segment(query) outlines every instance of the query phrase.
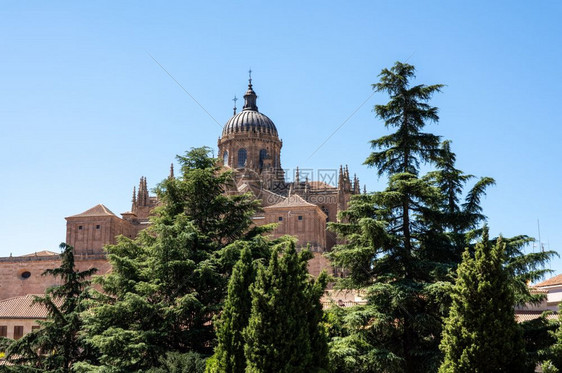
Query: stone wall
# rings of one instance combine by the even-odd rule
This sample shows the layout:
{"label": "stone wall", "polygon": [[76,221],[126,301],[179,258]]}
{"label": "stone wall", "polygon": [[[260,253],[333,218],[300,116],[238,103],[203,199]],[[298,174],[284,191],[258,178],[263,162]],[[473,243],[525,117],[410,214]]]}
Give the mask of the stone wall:
{"label": "stone wall", "polygon": [[[37,256],[15,257],[0,258],[0,299],[4,299],[31,294],[43,294],[48,287],[60,285],[60,279],[56,279],[50,276],[41,276],[46,269],[56,268],[60,266],[60,260],[58,255],[52,255],[50,256]],[[91,268],[98,268],[97,274],[102,274],[106,273],[112,268],[105,258],[105,255],[101,254],[102,255],[76,256],[75,259],[76,268],[81,271]]]}

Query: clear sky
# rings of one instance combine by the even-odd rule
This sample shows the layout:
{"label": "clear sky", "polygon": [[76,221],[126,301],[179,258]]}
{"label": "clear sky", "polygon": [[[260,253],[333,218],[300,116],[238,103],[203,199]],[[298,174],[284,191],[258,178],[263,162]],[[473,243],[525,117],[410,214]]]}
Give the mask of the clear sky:
{"label": "clear sky", "polygon": [[[199,1],[88,1],[4,1],[0,10],[0,123],[1,133],[0,256],[18,255],[46,249],[56,251],[59,243],[65,240],[65,218],[102,203],[117,214],[129,210],[133,186],[145,175],[151,188],[167,176],[173,158],[191,147],[207,145],[215,149],[222,126],[232,114],[233,96],[242,97],[247,87],[247,70],[251,67],[260,110],[274,120],[283,141],[282,164],[284,168],[334,169],[345,163],[371,191],[383,189],[385,179],[378,179],[374,170],[361,165],[370,151],[368,141],[388,133],[372,111],[374,104],[386,102],[388,98],[371,90],[381,69],[399,60],[416,66],[418,83],[447,85],[431,102],[440,108],[440,122],[427,130],[451,140],[461,170],[477,176],[493,176],[497,182],[483,202],[492,233],[508,236],[523,234],[538,237],[538,222],[544,248],[562,249],[560,185],[562,78],[562,4],[558,1],[369,1],[354,2],[300,1],[269,2]],[[203,106],[204,110],[153,60],[157,61]],[[550,263],[556,273],[562,272],[562,259]]]}

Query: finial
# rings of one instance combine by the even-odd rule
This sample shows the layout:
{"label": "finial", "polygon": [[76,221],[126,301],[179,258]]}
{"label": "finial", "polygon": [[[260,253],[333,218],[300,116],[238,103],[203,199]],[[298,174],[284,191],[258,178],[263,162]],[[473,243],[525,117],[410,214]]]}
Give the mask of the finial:
{"label": "finial", "polygon": [[132,201],[133,205],[136,204],[136,188],[134,185],[133,192]]}
{"label": "finial", "polygon": [[236,102],[238,99],[236,96],[236,94],[233,99],[232,99],[234,103],[233,111],[233,115],[236,115],[237,110],[236,103]]}
{"label": "finial", "polygon": [[363,193],[366,194],[367,194],[366,184],[364,184]]}
{"label": "finial", "polygon": [[173,163],[171,163],[170,170],[170,172],[169,179],[173,179],[174,177],[174,168]]}
{"label": "finial", "polygon": [[244,103],[243,110],[259,111],[256,102],[257,96],[252,87],[252,79],[251,75],[252,71],[250,68],[249,73],[249,82],[248,89],[245,94],[244,97],[245,102]]}

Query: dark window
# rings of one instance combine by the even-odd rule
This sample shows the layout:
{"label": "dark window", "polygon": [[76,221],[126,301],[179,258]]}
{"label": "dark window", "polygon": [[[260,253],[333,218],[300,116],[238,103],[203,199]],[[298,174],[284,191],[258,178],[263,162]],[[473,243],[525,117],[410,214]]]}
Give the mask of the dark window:
{"label": "dark window", "polygon": [[302,216],[298,216],[298,220],[301,221],[303,220],[303,217]]}
{"label": "dark window", "polygon": [[225,151],[223,154],[223,164],[226,166],[228,166],[228,151]]}
{"label": "dark window", "polygon": [[79,226],[78,229],[81,230],[83,229],[83,226]]}
{"label": "dark window", "polygon": [[96,229],[100,229],[102,227],[100,225],[96,225]]}
{"label": "dark window", "polygon": [[263,168],[264,161],[267,157],[267,150],[265,149],[261,149],[259,155],[259,165],[260,169]]}
{"label": "dark window", "polygon": [[7,337],[7,326],[5,325],[1,326],[0,327],[0,337]]}
{"label": "dark window", "polygon": [[39,330],[40,328],[40,326],[38,325],[33,325],[32,328],[32,332],[35,331]]}
{"label": "dark window", "polygon": [[279,217],[278,219],[279,221],[283,221],[283,217]]}
{"label": "dark window", "polygon": [[21,273],[21,277],[24,279],[28,279],[31,275],[32,274],[28,271],[25,271]]}
{"label": "dark window", "polygon": [[246,166],[247,153],[246,149],[242,148],[238,150],[238,168],[241,168]]}
{"label": "dark window", "polygon": [[14,339],[20,339],[23,335],[23,326],[14,326]]}

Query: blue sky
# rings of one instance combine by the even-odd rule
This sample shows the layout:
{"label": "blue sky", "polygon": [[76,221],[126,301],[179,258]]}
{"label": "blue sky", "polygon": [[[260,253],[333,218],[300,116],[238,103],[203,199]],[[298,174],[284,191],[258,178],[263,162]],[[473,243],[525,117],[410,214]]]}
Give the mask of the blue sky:
{"label": "blue sky", "polygon": [[[0,256],[17,255],[46,249],[53,250],[65,239],[65,218],[102,203],[117,214],[129,210],[132,189],[144,175],[152,188],[167,175],[175,156],[192,147],[207,145],[215,148],[223,124],[232,116],[232,96],[242,97],[247,85],[247,70],[251,66],[260,110],[275,122],[283,142],[282,159],[283,168],[331,169],[346,163],[371,192],[383,188],[385,179],[378,179],[374,170],[361,165],[370,151],[368,141],[388,133],[372,111],[373,105],[386,102],[384,94],[372,94],[371,86],[381,69],[399,60],[416,65],[418,83],[447,85],[431,102],[440,108],[440,122],[427,130],[451,140],[461,170],[477,176],[493,176],[497,182],[483,202],[493,234],[538,236],[538,220],[545,248],[562,249],[560,183],[562,73],[560,2],[486,1],[457,2],[445,1],[275,2],[168,2],[122,1],[70,2],[4,1],[0,13],[0,82],[1,174]],[[152,56],[204,107],[211,117],[166,74]],[[550,263],[556,273],[562,272],[562,259]],[[339,131],[321,146],[324,141],[345,122]]]}

